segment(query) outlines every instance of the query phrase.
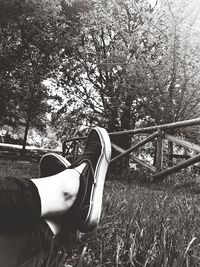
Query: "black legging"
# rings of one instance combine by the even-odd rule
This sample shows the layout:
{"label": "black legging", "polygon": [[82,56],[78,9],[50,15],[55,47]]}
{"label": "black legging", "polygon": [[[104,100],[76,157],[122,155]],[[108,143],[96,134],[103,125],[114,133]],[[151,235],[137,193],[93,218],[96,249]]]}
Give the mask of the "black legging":
{"label": "black legging", "polygon": [[30,266],[58,266],[58,262],[62,256],[60,251],[61,243],[61,236],[55,237],[45,221],[41,217],[41,206],[40,197],[36,186],[30,179],[18,179],[11,177],[0,179],[0,266],[5,267]]}

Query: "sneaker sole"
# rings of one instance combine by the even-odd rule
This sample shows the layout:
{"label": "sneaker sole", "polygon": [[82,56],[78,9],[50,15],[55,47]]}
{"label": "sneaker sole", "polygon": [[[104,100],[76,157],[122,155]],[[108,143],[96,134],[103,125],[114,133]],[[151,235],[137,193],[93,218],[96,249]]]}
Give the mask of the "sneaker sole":
{"label": "sneaker sole", "polygon": [[111,157],[111,144],[109,136],[107,132],[104,128],[97,127],[93,128],[96,130],[101,141],[102,149],[101,154],[97,163],[94,176],[94,182],[91,193],[90,201],[90,205],[88,213],[86,220],[84,224],[81,228],[82,231],[90,231],[95,228],[98,224],[100,219],[102,206],[102,202],[104,185],[107,171]]}
{"label": "sneaker sole", "polygon": [[[71,164],[70,162],[60,155],[55,153],[47,153],[49,154],[45,154],[44,157],[43,155],[39,162],[39,166],[41,166],[42,162],[44,159],[45,158],[49,156],[52,156],[56,158],[61,162],[62,162],[64,166],[66,166],[67,169]],[[41,169],[40,167],[39,172],[40,178],[41,176]]]}

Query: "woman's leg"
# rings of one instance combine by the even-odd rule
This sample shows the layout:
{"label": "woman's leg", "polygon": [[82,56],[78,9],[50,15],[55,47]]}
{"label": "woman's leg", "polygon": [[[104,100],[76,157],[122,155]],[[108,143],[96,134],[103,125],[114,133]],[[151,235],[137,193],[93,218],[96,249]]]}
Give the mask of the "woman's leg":
{"label": "woman's leg", "polygon": [[[62,222],[61,218],[56,217],[43,219],[38,217],[37,223],[26,225],[26,227],[18,227],[17,230],[14,226],[8,231],[0,234],[0,266],[9,267],[24,265],[22,266],[46,266],[48,263],[52,266],[58,266],[58,264],[62,259],[65,252],[63,244],[69,244],[73,231],[72,227],[69,222],[65,221],[64,229],[61,233],[61,226]],[[48,175],[49,176],[54,176],[54,178],[59,180],[60,176],[53,175],[66,169],[71,164],[57,154],[47,154],[40,160],[40,171],[41,177]],[[5,181],[5,185],[11,179],[9,178]],[[13,183],[16,180],[12,177]],[[55,236],[59,231],[60,234]],[[24,182],[22,179],[20,183]]]}
{"label": "woman's leg", "polygon": [[58,252],[58,248],[56,251],[55,248],[56,248],[54,240],[55,238],[49,227],[43,219],[40,219],[38,223],[29,228],[21,229],[16,232],[10,233],[4,233],[0,234],[0,266],[6,267],[23,266],[44,266],[38,263],[46,262],[49,255],[50,250]]}
{"label": "woman's leg", "polygon": [[74,169],[67,169],[55,175],[43,178],[35,179],[31,179],[36,186],[38,190],[40,198],[41,204],[41,217],[48,217],[61,215],[71,208],[77,196],[79,190],[80,180],[80,175],[85,167],[87,163],[83,163]]}
{"label": "woman's leg", "polygon": [[96,126],[89,134],[83,154],[67,169],[57,174],[48,177],[28,180],[28,179],[5,178],[0,179],[0,212],[1,216],[0,225],[0,233],[11,232],[15,232],[22,228],[28,228],[38,223],[41,217],[45,218],[58,216],[65,213],[69,213],[74,224],[81,232],[89,231],[97,226],[100,218],[104,182],[111,155],[111,146],[109,136],[105,129]]}
{"label": "woman's leg", "polygon": [[[80,174],[74,169],[69,169],[50,177],[27,180],[29,179],[18,179],[10,177],[0,179],[0,212],[1,216],[0,223],[0,233],[11,232],[17,232],[20,228],[24,229],[37,224],[42,217],[56,216],[65,213],[73,204],[76,198],[79,188],[79,184]],[[84,168],[84,164],[82,164],[82,168]],[[81,170],[81,168],[77,168]]]}
{"label": "woman's leg", "polygon": [[1,216],[0,225],[0,233],[11,232],[15,232],[21,228],[28,228],[38,223],[41,217],[46,218],[65,214],[69,209],[72,216],[73,222],[80,231],[88,231],[97,226],[100,217],[104,182],[111,155],[111,146],[108,134],[103,128],[96,127],[89,134],[85,148],[85,150],[78,160],[72,164],[69,168],[57,174],[48,177],[28,180],[28,179],[5,178],[0,180],[0,212]]}
{"label": "woman's leg", "polygon": [[11,177],[3,178],[0,179],[0,233],[11,232],[17,232],[20,228],[24,229],[38,223],[41,217],[56,216],[65,213],[73,204],[76,198],[79,188],[80,173],[86,164],[83,164],[75,169],[68,169],[58,174],[49,177],[33,179],[19,179]]}
{"label": "woman's leg", "polygon": [[41,205],[40,198],[37,187],[35,185],[31,180],[27,179],[19,179],[11,177],[5,178],[0,178],[0,218],[1,216],[0,223],[0,233],[11,233],[19,231],[21,229],[25,229],[38,223],[41,217]]}
{"label": "woman's leg", "polygon": [[[73,224],[73,227],[82,231],[89,231],[93,229],[97,226],[100,216],[103,191],[103,186],[110,158],[111,147],[108,135],[104,129],[96,127],[89,135],[83,155],[73,164],[72,169],[68,169],[61,172],[57,175],[53,175],[47,178],[43,178],[28,180],[24,179],[20,180],[14,178],[4,179],[0,179],[0,212],[1,216],[0,225],[0,266],[17,266],[16,262],[24,262],[34,257],[35,253],[38,261],[38,256],[42,255],[46,257],[42,262],[46,264],[49,258],[45,256],[51,248],[49,247],[54,236],[52,232],[42,217],[48,220],[52,216],[52,222],[56,217],[55,215],[66,213],[62,216],[65,227],[70,220]],[[50,201],[52,197],[55,201]]]}

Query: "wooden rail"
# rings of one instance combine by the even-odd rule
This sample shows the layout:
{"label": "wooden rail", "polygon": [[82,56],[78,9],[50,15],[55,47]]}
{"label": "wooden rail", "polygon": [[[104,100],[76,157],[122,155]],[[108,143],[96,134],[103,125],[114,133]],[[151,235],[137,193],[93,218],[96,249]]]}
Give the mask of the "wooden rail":
{"label": "wooden rail", "polygon": [[[153,173],[156,173],[156,168],[139,159],[135,157],[132,155],[131,154],[131,159],[136,163],[141,165]],[[111,162],[112,162],[117,159],[122,158],[120,157],[128,154],[126,153],[127,151],[118,146],[114,144],[112,144],[112,147],[117,151],[121,153],[119,156],[111,160]]]}
{"label": "wooden rail", "polygon": [[[125,135],[130,134],[132,135],[144,133],[147,134],[151,134],[145,138],[141,141],[135,144],[126,150],[112,143],[112,148],[121,153],[110,161],[113,162],[123,157],[129,155],[132,161],[142,166],[150,171],[153,175],[152,177],[156,180],[178,171],[200,161],[200,154],[198,154],[194,157],[188,158],[188,155],[176,155],[176,158],[187,158],[186,160],[171,167],[163,170],[163,140],[166,140],[177,145],[193,151],[196,153],[200,153],[200,147],[199,145],[189,142],[174,136],[168,134],[167,132],[172,129],[178,129],[178,128],[191,126],[200,125],[200,118],[195,118],[197,119],[176,122],[172,123],[154,126],[136,129],[132,130],[122,131],[109,133],[110,136],[119,135]],[[155,166],[152,166],[141,160],[133,155],[132,153],[149,142],[153,140],[154,138],[156,142],[155,154],[156,152],[155,159],[156,159]],[[83,141],[88,137],[84,136],[82,137],[76,137],[65,141],[64,143],[67,149],[63,150],[63,156],[65,156],[71,149],[76,147],[77,141]],[[67,145],[70,141],[71,143],[68,147]]]}
{"label": "wooden rail", "polygon": [[149,133],[159,130],[157,129],[164,130],[174,129],[191,126],[200,125],[200,118],[198,118],[196,119],[182,121],[166,124],[154,126],[149,127],[141,128],[130,130],[114,132],[110,133],[110,135],[119,135],[134,134],[145,133]]}
{"label": "wooden rail", "polygon": [[166,134],[165,135],[165,139],[167,139],[169,141],[173,142],[178,145],[194,151],[198,153],[200,153],[200,146],[190,142],[180,139],[177,138],[173,136]]}
{"label": "wooden rail", "polygon": [[157,173],[152,177],[155,179],[166,176],[167,175],[168,175],[181,170],[182,169],[192,165],[193,164],[194,164],[200,161],[200,154],[196,156],[186,160],[185,161],[173,166],[173,167],[170,168]]}
{"label": "wooden rail", "polygon": [[[140,147],[144,145],[153,139],[158,136],[158,132],[156,132],[146,138],[127,150],[123,150],[125,151],[113,159],[111,160],[113,161],[118,159],[128,154],[129,154]],[[114,144],[113,147],[115,148]]]}

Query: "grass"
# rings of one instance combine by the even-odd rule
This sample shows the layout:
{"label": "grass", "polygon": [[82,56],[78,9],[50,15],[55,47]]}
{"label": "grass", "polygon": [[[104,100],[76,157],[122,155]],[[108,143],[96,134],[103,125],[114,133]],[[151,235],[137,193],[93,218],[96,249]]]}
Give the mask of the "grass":
{"label": "grass", "polygon": [[7,177],[12,176],[12,177],[31,178],[38,177],[39,174],[38,163],[34,162],[30,162],[25,160],[24,161],[20,160],[21,161],[4,160],[0,160],[0,178],[3,177]]}
{"label": "grass", "polygon": [[[172,267],[179,266],[200,266],[200,209],[199,205],[200,201],[200,197],[197,192],[198,184],[194,187],[197,191],[193,192],[193,186],[190,191],[184,187],[184,180],[178,182],[181,184],[181,189],[177,187],[177,181],[168,181],[168,185],[153,185],[149,184],[143,185],[131,183],[111,182],[106,183],[101,221],[98,229],[96,233],[86,235],[82,235],[76,245],[77,247],[73,252],[75,256],[66,261],[74,267],[77,262],[76,256],[80,255],[85,246],[84,254],[80,266],[167,266]],[[174,179],[179,180],[181,175],[177,175]]]}
{"label": "grass", "polygon": [[[101,220],[98,228],[96,232],[85,234],[77,233],[77,238],[72,245],[71,249],[66,256],[65,266],[125,266],[164,266],[169,267],[196,266],[200,266],[200,193],[199,181],[189,173],[185,172],[174,176],[168,179],[164,182],[156,185],[149,183],[134,181],[134,174],[129,174],[129,182],[111,181],[106,181]],[[0,177],[11,176],[31,177],[38,176],[38,163],[20,162],[5,161],[0,161]]]}

